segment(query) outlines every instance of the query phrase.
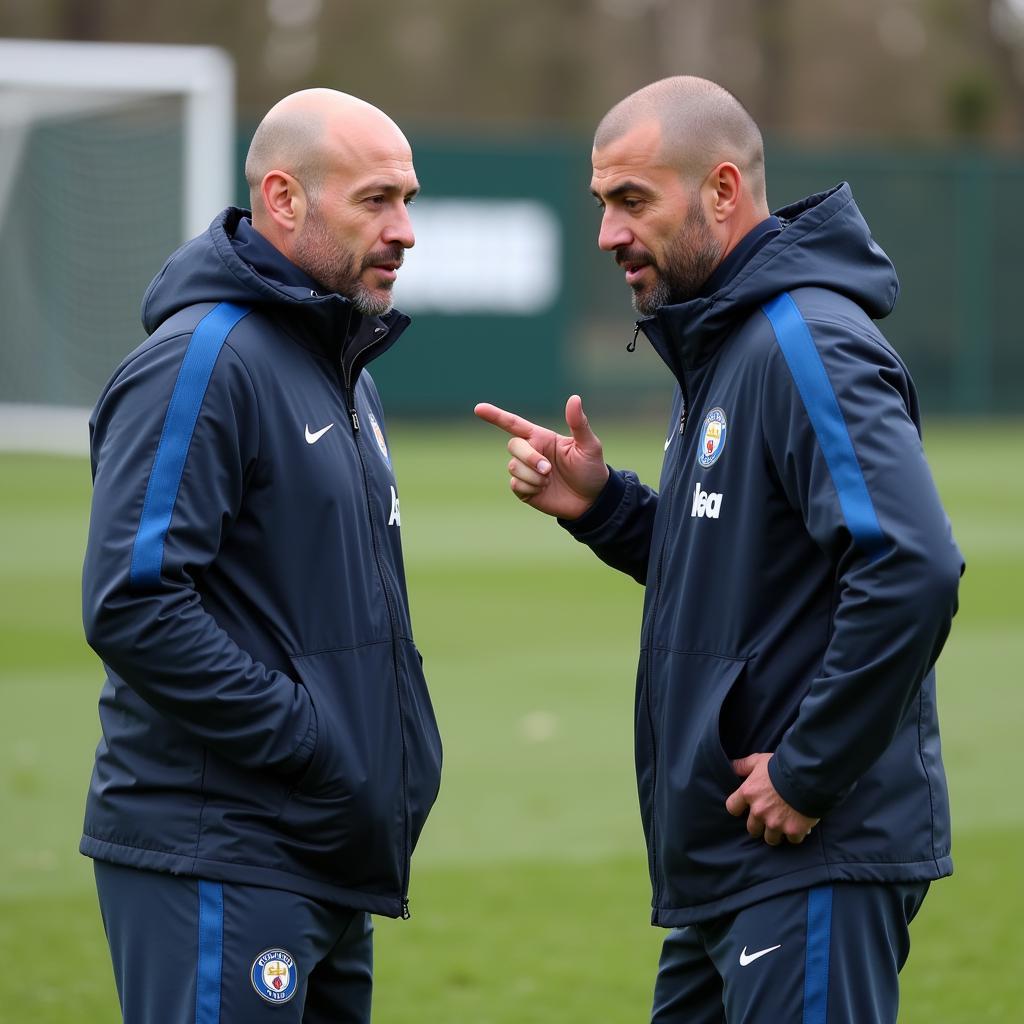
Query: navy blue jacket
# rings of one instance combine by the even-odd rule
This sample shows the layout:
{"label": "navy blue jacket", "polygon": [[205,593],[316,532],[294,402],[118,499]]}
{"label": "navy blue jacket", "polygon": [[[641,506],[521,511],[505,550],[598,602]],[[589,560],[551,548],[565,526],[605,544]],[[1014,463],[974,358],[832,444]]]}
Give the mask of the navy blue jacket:
{"label": "navy blue jacket", "polygon": [[288,283],[260,272],[250,257],[261,249],[241,211],[229,209],[170,258],[145,295],[142,320],[151,337],[121,363],[97,403],[91,422],[94,492],[83,584],[85,634],[108,670],[99,705],[103,731],[87,803],[81,851],[92,857],[134,867],[282,888],[395,917],[405,912],[411,853],[438,789],[442,751],[410,623],[400,539],[400,508],[379,398],[364,365],[395,342],[410,321],[400,313],[364,319],[345,298],[308,287],[295,267]]}
{"label": "navy blue jacket", "polygon": [[[948,796],[940,752],[933,669],[955,614],[962,563],[923,454],[916,393],[905,365],[872,322],[890,312],[898,287],[892,264],[875,244],[846,184],[778,212],[783,226],[714,294],[662,309],[639,325],[678,380],[658,493],[642,485],[634,474],[614,472],[597,502],[582,519],[562,524],[610,564],[646,584],[635,717],[638,787],[653,886],[653,922],[667,927],[705,920],[787,891],[835,880],[883,882],[935,879],[951,872]],[[823,819],[803,844],[768,847],[725,810],[725,799],[740,783],[729,761],[757,752],[775,752],[768,771],[780,795],[801,813]]]}

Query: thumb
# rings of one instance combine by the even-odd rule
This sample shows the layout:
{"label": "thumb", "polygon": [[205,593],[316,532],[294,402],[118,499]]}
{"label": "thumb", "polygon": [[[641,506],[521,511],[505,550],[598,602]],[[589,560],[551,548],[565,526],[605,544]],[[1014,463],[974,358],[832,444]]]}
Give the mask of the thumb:
{"label": "thumb", "polygon": [[585,454],[600,457],[602,453],[601,443],[590,427],[588,419],[583,410],[582,399],[577,395],[572,395],[567,402],[565,412],[565,420],[577,445]]}

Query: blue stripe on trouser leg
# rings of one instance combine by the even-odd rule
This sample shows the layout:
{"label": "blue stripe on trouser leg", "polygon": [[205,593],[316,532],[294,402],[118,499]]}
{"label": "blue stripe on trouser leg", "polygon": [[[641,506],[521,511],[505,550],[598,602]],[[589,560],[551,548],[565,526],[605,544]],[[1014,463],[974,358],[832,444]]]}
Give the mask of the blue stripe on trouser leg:
{"label": "blue stripe on trouser leg", "polygon": [[832,909],[832,886],[809,889],[807,901],[807,928],[805,962],[803,1024],[826,1024],[827,1008]]}
{"label": "blue stripe on trouser leg", "polygon": [[223,888],[221,884],[200,881],[198,885],[199,891],[199,919],[197,981],[196,988],[196,1024],[219,1024],[220,1018],[221,983],[223,952]]}

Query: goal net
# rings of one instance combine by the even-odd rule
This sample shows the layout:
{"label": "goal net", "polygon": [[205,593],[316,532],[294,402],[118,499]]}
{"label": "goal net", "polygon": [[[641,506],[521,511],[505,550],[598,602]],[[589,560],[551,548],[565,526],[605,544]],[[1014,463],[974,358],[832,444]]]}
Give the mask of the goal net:
{"label": "goal net", "polygon": [[169,253],[187,238],[201,231],[233,195],[234,121],[233,69],[226,55],[213,48],[11,41],[0,40],[0,449],[85,450],[85,415],[114,367],[142,338],[139,311],[143,290]]}

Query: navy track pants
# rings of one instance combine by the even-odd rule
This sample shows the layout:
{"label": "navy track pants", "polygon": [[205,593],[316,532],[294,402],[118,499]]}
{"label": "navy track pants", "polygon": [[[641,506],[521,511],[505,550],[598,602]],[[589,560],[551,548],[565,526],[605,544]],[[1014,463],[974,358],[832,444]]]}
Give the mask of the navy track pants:
{"label": "navy track pants", "polygon": [[369,915],[280,890],[139,870],[97,861],[94,865],[101,912],[110,949],[124,1024],[369,1024],[372,986],[372,926]]}
{"label": "navy track pants", "polygon": [[712,921],[672,930],[665,939],[655,989],[651,1024],[896,1024],[899,998],[898,975],[909,955],[909,925],[924,900],[929,883],[893,884],[839,883],[781,895]]}

